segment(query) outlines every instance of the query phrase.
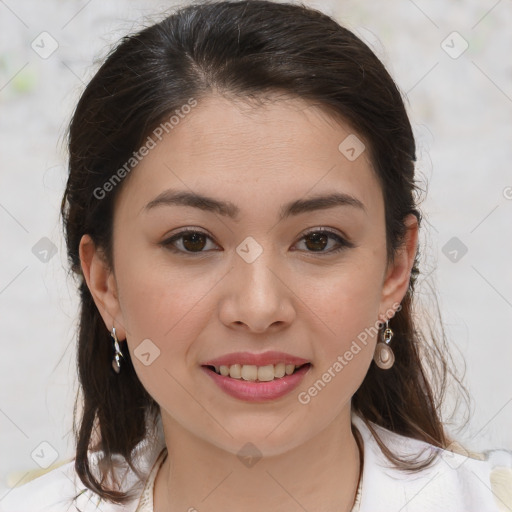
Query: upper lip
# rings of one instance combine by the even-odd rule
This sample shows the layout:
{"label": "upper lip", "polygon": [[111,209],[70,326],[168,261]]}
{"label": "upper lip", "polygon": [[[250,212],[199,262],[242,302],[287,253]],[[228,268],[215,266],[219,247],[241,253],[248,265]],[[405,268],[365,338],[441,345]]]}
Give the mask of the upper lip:
{"label": "upper lip", "polygon": [[268,351],[263,353],[238,352],[225,355],[205,362],[201,366],[230,366],[236,364],[247,365],[264,366],[273,364],[274,365],[279,363],[292,364],[299,366],[309,362],[308,360],[291,355],[283,352],[273,351]]}

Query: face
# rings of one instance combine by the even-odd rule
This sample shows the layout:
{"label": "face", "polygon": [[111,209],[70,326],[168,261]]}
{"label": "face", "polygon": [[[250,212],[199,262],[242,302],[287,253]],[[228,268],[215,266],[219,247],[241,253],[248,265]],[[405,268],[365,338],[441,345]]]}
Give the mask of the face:
{"label": "face", "polygon": [[[113,269],[107,267],[87,237],[82,240],[81,253],[84,274],[109,331],[115,325],[119,340],[126,340],[139,380],[161,407],[163,422],[173,424],[215,446],[235,453],[249,439],[265,454],[275,454],[306,442],[350,409],[350,400],[363,380],[375,351],[375,323],[388,316],[405,294],[416,246],[416,226],[409,226],[407,242],[391,266],[387,263],[383,196],[366,150],[354,159],[352,152],[340,152],[339,145],[354,131],[298,99],[251,106],[212,96],[202,101],[149,152],[129,176],[118,196],[114,214]],[[293,390],[266,400],[256,394],[249,399],[226,392],[219,380],[244,381],[215,375],[204,364],[236,352],[260,354],[275,350],[308,362],[299,378],[294,374],[284,388]],[[173,199],[173,192],[206,196],[223,205],[213,208],[213,202],[186,204]],[[246,383],[253,386],[264,384],[275,392],[277,379],[266,383]],[[334,200],[311,200],[338,194]]]}

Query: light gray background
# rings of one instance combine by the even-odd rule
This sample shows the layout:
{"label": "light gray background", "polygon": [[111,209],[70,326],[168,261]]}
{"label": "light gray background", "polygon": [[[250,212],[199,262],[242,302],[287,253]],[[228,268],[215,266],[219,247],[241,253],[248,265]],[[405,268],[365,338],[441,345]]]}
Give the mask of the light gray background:
{"label": "light gray background", "polygon": [[[425,217],[422,239],[423,265],[422,270],[436,286],[450,344],[459,349],[467,363],[465,382],[472,396],[469,425],[457,435],[472,450],[512,446],[512,340],[509,333],[512,316],[512,273],[510,267],[512,251],[512,61],[512,1],[431,1],[389,0],[385,2],[328,0],[305,3],[328,12],[367,41],[389,69],[405,96],[418,143],[418,175],[429,192],[421,207]],[[108,45],[141,26],[145,15],[160,20],[158,13],[172,6],[174,2],[122,0],[112,1],[0,0],[0,222],[1,232],[0,299],[1,356],[0,361],[0,499],[25,471],[39,467],[30,453],[51,453],[50,444],[59,460],[72,456],[71,413],[76,390],[74,332],[76,327],[77,303],[73,280],[66,276],[67,266],[58,213],[66,176],[65,129],[79,94],[96,69],[95,60],[106,56]],[[58,49],[45,60],[30,47],[45,30],[58,42]],[[45,264],[31,250],[45,236],[57,247],[57,253]],[[464,39],[469,47],[458,59],[448,55],[463,48]],[[428,302],[429,288],[421,285],[420,296]],[[455,236],[457,246],[446,245]],[[462,243],[468,251],[462,256]]]}

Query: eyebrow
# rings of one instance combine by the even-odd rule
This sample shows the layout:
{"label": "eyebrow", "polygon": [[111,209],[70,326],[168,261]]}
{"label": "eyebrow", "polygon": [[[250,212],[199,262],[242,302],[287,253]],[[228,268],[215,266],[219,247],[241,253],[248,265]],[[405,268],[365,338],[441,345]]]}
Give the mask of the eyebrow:
{"label": "eyebrow", "polygon": [[[240,209],[233,203],[229,201],[221,201],[214,198],[187,191],[180,191],[169,189],[160,194],[146,205],[143,209],[146,212],[161,206],[185,206],[197,208],[204,211],[217,213],[223,216],[228,217],[236,221],[239,219]],[[358,199],[345,193],[331,193],[331,194],[315,196],[310,198],[294,200],[284,205],[280,210],[279,219],[283,220],[289,217],[318,210],[322,210],[342,206],[350,206],[360,210],[366,213],[366,210],[362,202]]]}

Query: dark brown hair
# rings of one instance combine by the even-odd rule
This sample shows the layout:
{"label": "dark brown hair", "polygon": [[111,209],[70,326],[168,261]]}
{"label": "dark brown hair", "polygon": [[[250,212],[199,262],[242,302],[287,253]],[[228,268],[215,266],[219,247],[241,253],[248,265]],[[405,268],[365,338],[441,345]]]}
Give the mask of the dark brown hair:
{"label": "dark brown hair", "polygon": [[[387,251],[390,262],[404,240],[406,215],[413,214],[422,221],[415,199],[415,142],[401,94],[386,69],[365,43],[325,14],[304,6],[254,0],[231,2],[212,2],[190,5],[133,35],[125,36],[113,50],[82,93],[69,127],[69,176],[61,208],[71,269],[78,276],[81,305],[77,361],[82,399],[75,402],[75,422],[79,404],[81,408],[80,426],[73,425],[76,438],[76,471],[84,484],[104,499],[124,504],[130,496],[104,484],[107,471],[114,466],[114,455],[123,457],[132,468],[132,449],[151,434],[160,412],[159,407],[138,380],[127,350],[123,348],[125,363],[119,376],[112,371],[113,343],[82,276],[79,254],[80,238],[88,233],[112,266],[112,234],[114,202],[124,183],[120,183],[104,194],[95,194],[131,158],[154,128],[194,97],[198,102],[213,92],[235,99],[264,99],[279,93],[305,100],[349,124],[365,142],[382,189],[385,206]],[[414,471],[430,465],[436,455],[418,465],[402,459],[390,452],[369,422],[443,448],[449,444],[440,415],[447,375],[451,375],[444,333],[440,341],[420,333],[413,315],[413,294],[418,271],[417,254],[407,293],[391,324],[395,334],[391,345],[397,358],[391,370],[380,370],[373,362],[362,384],[353,397],[352,406],[371,429],[386,456],[401,469]],[[104,471],[99,481],[91,470],[87,454],[92,449],[103,451]]]}

